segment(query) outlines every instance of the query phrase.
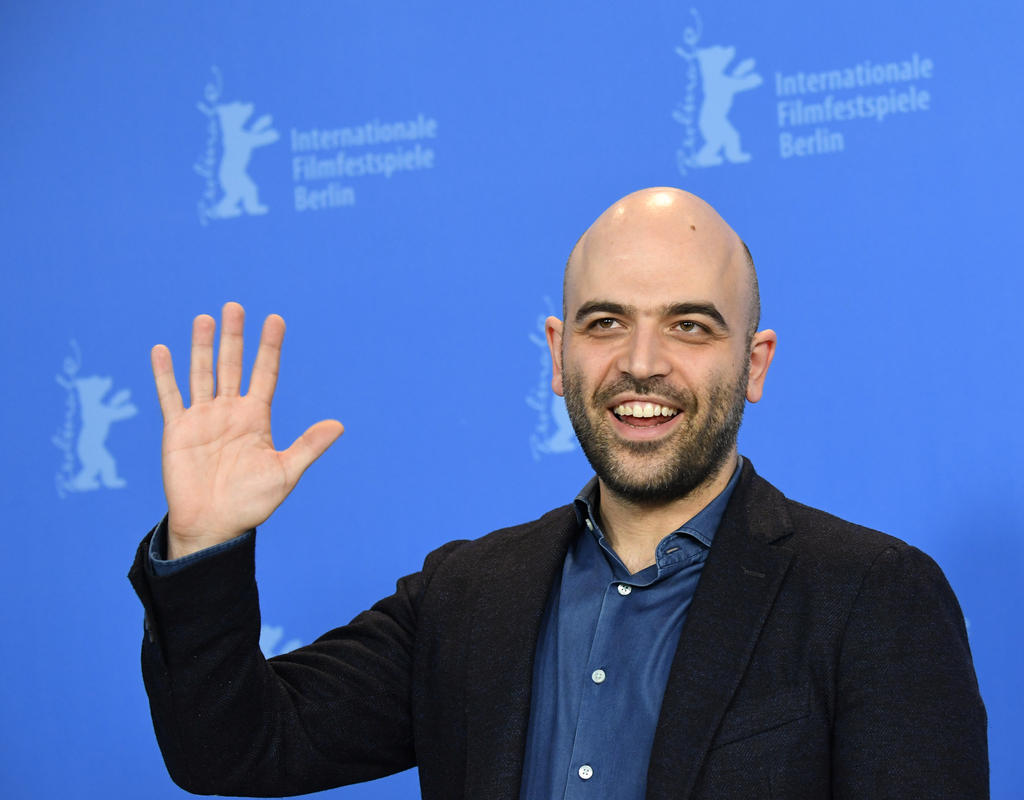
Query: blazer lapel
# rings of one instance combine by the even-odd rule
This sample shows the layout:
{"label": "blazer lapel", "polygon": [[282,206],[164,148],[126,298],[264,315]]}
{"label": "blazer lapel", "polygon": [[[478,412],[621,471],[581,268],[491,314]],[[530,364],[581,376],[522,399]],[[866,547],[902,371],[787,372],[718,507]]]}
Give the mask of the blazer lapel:
{"label": "blazer lapel", "polygon": [[744,673],[768,613],[789,566],[792,552],[771,542],[787,535],[790,526],[781,494],[755,474],[748,461],[717,532],[684,625],[664,695],[648,770],[647,800],[689,797],[716,731]]}
{"label": "blazer lapel", "polygon": [[471,605],[474,625],[467,665],[467,764],[465,797],[492,800],[518,800],[519,796],[531,700],[533,663],[538,633],[553,580],[563,564],[568,547],[579,526],[574,511],[570,505],[551,512],[535,524],[504,534],[519,537],[519,541],[504,540],[501,557],[495,556],[494,569],[482,572]]}

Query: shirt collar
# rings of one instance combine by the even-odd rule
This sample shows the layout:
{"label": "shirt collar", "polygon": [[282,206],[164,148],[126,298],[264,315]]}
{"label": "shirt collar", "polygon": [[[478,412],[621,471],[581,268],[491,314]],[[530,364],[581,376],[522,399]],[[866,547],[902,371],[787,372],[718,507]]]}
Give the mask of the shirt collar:
{"label": "shirt collar", "polygon": [[[726,487],[699,512],[676,529],[672,534],[688,534],[706,546],[710,547],[730,498],[738,482],[744,458],[740,455],[737,460],[737,465]],[[598,480],[595,475],[583,488],[574,500],[574,507],[579,525],[588,528],[599,541],[604,538],[594,511],[598,493]]]}

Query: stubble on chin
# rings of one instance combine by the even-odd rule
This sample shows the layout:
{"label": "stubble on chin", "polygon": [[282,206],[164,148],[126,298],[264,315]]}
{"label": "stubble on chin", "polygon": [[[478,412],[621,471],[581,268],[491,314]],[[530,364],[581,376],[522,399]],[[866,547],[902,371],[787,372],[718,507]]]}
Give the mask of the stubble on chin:
{"label": "stubble on chin", "polygon": [[[629,376],[597,392],[589,404],[584,396],[580,374],[567,372],[562,377],[567,410],[581,446],[597,475],[608,488],[622,499],[638,505],[654,505],[679,499],[692,493],[716,475],[734,448],[745,405],[746,370],[736,381],[715,384],[705,398],[700,398],[691,392],[670,387],[662,380],[638,381]],[[643,441],[629,441],[618,436],[611,427],[607,405],[616,395],[627,391],[640,395],[655,394],[675,404],[684,416],[667,437]]]}

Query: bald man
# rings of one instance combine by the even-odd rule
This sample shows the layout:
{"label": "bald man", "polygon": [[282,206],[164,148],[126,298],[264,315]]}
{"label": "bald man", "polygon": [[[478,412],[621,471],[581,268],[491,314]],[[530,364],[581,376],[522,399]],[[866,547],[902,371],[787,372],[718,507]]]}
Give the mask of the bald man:
{"label": "bald man", "polygon": [[165,424],[163,468],[169,515],[143,540],[130,576],[146,609],[143,667],[158,739],[171,775],[186,790],[205,793],[279,795],[314,791],[418,766],[423,798],[441,800],[743,798],[987,798],[986,722],[959,607],[938,566],[913,546],[790,501],[757,474],[735,445],[745,403],[759,401],[776,346],[775,333],[758,329],[758,285],[746,246],[710,205],[677,189],[655,188],[628,195],[603,213],[574,246],[566,268],[563,317],[546,320],[555,392],[564,396],[575,431],[596,474],[574,501],[533,522],[444,546],[427,557],[422,571],[400,580],[395,594],[309,646],[265,662],[258,648],[259,610],[253,574],[254,534],[308,467],[342,432],[336,420],[318,422],[284,452],[272,449],[269,418],[284,324],[277,316],[266,319],[248,395],[240,396],[242,308],[224,306],[215,393],[212,318],[194,321],[190,408],[184,408],[166,347],[153,348],[153,368]]}

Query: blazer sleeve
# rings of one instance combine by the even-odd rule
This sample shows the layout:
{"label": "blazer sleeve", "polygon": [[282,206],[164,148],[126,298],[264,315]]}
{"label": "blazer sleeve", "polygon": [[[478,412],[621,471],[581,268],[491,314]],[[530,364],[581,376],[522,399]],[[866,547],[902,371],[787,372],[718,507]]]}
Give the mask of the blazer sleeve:
{"label": "blazer sleeve", "polygon": [[833,749],[833,797],[847,800],[895,798],[988,798],[987,721],[972,662],[961,609],[941,570],[928,556],[911,546],[901,545],[882,550],[865,576],[847,622],[839,658]]}
{"label": "blazer sleeve", "polygon": [[266,661],[259,648],[260,618],[254,570],[254,537],[238,546],[211,555],[169,575],[157,576],[148,564],[149,534],[141,543],[129,577],[145,608],[145,633],[142,649],[142,668],[156,735],[169,773],[176,784],[193,793],[264,796],[305,793],[391,774],[415,765],[410,707],[411,671],[419,600],[435,569],[459,543],[449,544],[428,556],[423,571],[398,580],[396,592],[342,627],[329,632],[310,645]]}

